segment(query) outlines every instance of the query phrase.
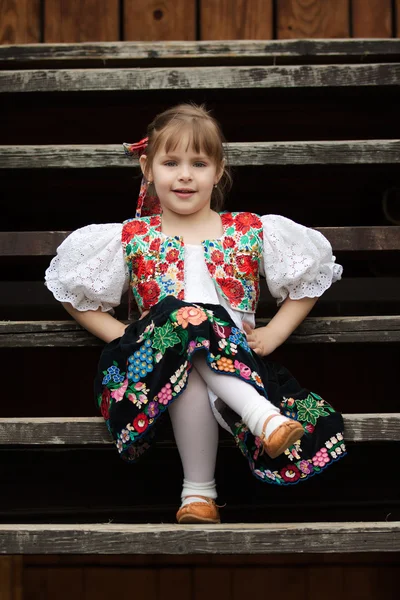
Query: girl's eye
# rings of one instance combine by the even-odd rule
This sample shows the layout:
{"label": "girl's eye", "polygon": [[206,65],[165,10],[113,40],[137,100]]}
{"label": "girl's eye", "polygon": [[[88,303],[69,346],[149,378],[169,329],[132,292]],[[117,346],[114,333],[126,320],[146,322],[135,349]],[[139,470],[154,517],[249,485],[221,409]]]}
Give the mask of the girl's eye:
{"label": "girl's eye", "polygon": [[206,166],[208,166],[204,163],[202,162],[198,162],[196,163],[195,164],[195,165]]}
{"label": "girl's eye", "polygon": [[[172,166],[176,165],[176,161],[169,161],[163,164],[166,166]],[[200,162],[193,163],[198,166],[199,164],[202,167],[208,166],[205,163],[201,162]]]}
{"label": "girl's eye", "polygon": [[170,165],[176,164],[175,161],[169,161],[165,163],[165,166],[172,166]]}

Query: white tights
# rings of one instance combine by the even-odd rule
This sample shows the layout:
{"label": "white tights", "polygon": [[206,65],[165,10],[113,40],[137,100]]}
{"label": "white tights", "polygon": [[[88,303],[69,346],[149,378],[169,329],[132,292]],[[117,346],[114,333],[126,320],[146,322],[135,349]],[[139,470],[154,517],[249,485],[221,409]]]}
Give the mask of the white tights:
{"label": "white tights", "polygon": [[[232,376],[214,373],[206,363],[205,356],[199,353],[193,357],[193,367],[189,377],[187,388],[169,408],[169,412],[176,442],[183,466],[184,477],[182,497],[198,494],[212,498],[217,497],[214,475],[218,443],[218,424],[211,409],[208,394],[207,386],[242,418],[254,435],[261,435],[262,427],[267,417],[273,414],[279,414],[279,409],[258,393],[252,385]],[[278,416],[269,422],[266,432],[267,436],[287,418]],[[191,498],[187,501],[195,501],[197,498]]]}

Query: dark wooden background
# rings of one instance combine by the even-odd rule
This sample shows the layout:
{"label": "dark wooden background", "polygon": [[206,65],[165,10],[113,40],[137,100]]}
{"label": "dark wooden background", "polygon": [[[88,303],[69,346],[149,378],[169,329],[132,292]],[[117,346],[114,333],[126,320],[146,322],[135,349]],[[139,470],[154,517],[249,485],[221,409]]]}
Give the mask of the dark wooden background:
{"label": "dark wooden background", "polygon": [[0,0],[0,44],[107,41],[206,40],[330,38],[387,38],[400,36],[400,0]]}
{"label": "dark wooden background", "polygon": [[[358,555],[227,557],[98,557],[94,556],[8,557],[0,558],[0,600],[98,600],[143,594],[147,600],[239,600],[245,595],[313,600],[396,599],[399,555]],[[0,0],[0,44],[121,41],[400,37],[400,0]],[[236,94],[234,99],[226,91],[190,95],[193,100],[207,100],[215,110],[230,141],[276,140],[400,138],[399,93],[395,89],[386,91],[385,109],[378,91],[349,90],[297,92],[297,111],[293,111],[292,91],[269,92],[270,124],[258,125],[265,101],[263,93]],[[89,520],[92,499],[105,516],[122,520],[129,511],[128,489],[134,503],[149,502],[156,492],[148,487],[144,464],[123,489],[109,486],[109,479],[123,481],[122,466],[113,449],[97,451],[95,464],[90,450],[60,451],[56,461],[44,451],[22,450],[11,454],[17,476],[26,480],[27,497],[18,496],[22,487],[6,480],[8,497],[0,501],[2,521],[59,520],[70,502],[80,513],[68,515],[69,522]],[[251,182],[262,177],[256,167],[237,173],[236,191],[228,208],[242,209],[241,198],[251,189],[253,210],[281,213],[310,225],[387,225],[380,207],[384,190],[399,184],[398,168],[354,165],[263,170],[270,180],[270,194],[266,201]],[[115,143],[125,140],[128,121],[133,142],[143,133],[143,126],[157,111],[187,97],[169,92],[162,96],[88,95],[31,96],[30,110],[24,110],[25,98],[14,97],[7,101],[1,119],[1,144],[68,143]],[[98,223],[126,218],[124,203],[126,193],[139,183],[131,173],[109,172],[5,172],[0,183],[8,214],[2,230],[72,229],[90,222],[96,206]],[[1,349],[0,359],[7,368],[7,401],[2,403],[1,416],[96,415],[89,387],[99,349],[62,349]],[[343,412],[372,412],[380,400],[383,409],[399,410],[399,394],[388,373],[394,373],[397,363],[393,347],[356,345],[310,348],[304,351],[288,346],[275,356]],[[360,497],[382,498],[382,504],[371,514],[384,521],[392,487],[388,482],[397,477],[397,456],[383,455],[372,446],[363,455],[362,465],[370,465],[370,489],[363,488],[367,479],[356,468],[364,448],[358,447],[342,470],[337,488],[334,473],[325,486],[293,493],[288,503],[306,502],[314,495],[316,509],[326,520],[340,518],[342,494],[355,515]],[[60,308],[47,300],[49,293],[36,287],[37,305],[28,316],[18,288],[20,278],[40,284],[46,263],[42,260],[2,264],[1,310],[3,319],[63,318]],[[240,458],[232,464],[222,451],[219,474],[226,497],[244,511],[256,511],[262,494],[246,474]],[[347,297],[348,305],[334,299],[317,309],[324,314],[395,314],[398,298],[391,287],[381,302],[378,293],[365,304]],[[398,256],[370,262],[368,256],[358,261],[342,255],[346,276],[365,280],[376,274],[383,282],[397,274]],[[157,510],[163,507],[171,520],[181,472],[177,468],[159,481]],[[229,497],[231,487],[223,476],[227,463],[232,473],[237,467],[245,483],[234,499]],[[62,377],[76,369],[77,363],[87,365],[79,398],[73,392],[72,383]],[[279,493],[271,493],[269,521],[294,519],[279,506]],[[143,519],[136,509],[129,514],[132,521]],[[370,517],[366,503],[359,518]],[[69,199],[80,197],[80,211]],[[160,465],[159,454],[147,464]],[[44,376],[47,384],[36,388]],[[110,220],[110,197],[114,211]],[[243,512],[245,521],[253,517]],[[23,364],[24,378],[19,380]]]}

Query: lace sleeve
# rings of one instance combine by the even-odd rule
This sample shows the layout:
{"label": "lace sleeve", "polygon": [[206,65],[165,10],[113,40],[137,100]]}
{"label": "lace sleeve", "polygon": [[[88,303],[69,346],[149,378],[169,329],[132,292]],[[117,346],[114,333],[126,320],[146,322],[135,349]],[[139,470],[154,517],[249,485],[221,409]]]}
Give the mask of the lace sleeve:
{"label": "lace sleeve", "polygon": [[100,307],[103,312],[109,311],[120,304],[122,294],[128,289],[129,279],[129,273],[124,259],[121,238],[122,224],[97,224],[84,227],[73,232],[57,249],[57,254],[53,259],[45,274],[45,284],[58,301],[71,303],[74,308],[80,311],[96,310]]}
{"label": "lace sleeve", "polygon": [[336,264],[329,241],[319,232],[278,215],[262,216],[264,241],[263,263],[261,267],[261,272],[266,278],[268,287],[273,297],[277,299],[278,306],[289,296],[292,299],[300,299],[306,297],[319,297],[330,287],[332,283],[340,279],[343,269],[341,265]]}

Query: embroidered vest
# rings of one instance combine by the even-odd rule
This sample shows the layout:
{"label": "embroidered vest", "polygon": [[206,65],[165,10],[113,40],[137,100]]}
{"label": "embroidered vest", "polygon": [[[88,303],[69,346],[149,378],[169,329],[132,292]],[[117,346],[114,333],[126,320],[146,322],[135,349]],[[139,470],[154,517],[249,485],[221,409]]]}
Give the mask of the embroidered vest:
{"label": "embroidered vest", "polygon": [[[122,244],[130,275],[130,285],[140,312],[147,310],[169,295],[184,301],[184,244],[182,236],[168,237],[161,232],[161,215],[129,219],[123,223],[122,236]],[[219,292],[234,309],[244,312],[254,313],[259,299],[259,262],[262,256],[262,221],[257,215],[247,212],[224,212],[220,214],[224,231],[220,238],[202,242],[206,264]]]}

